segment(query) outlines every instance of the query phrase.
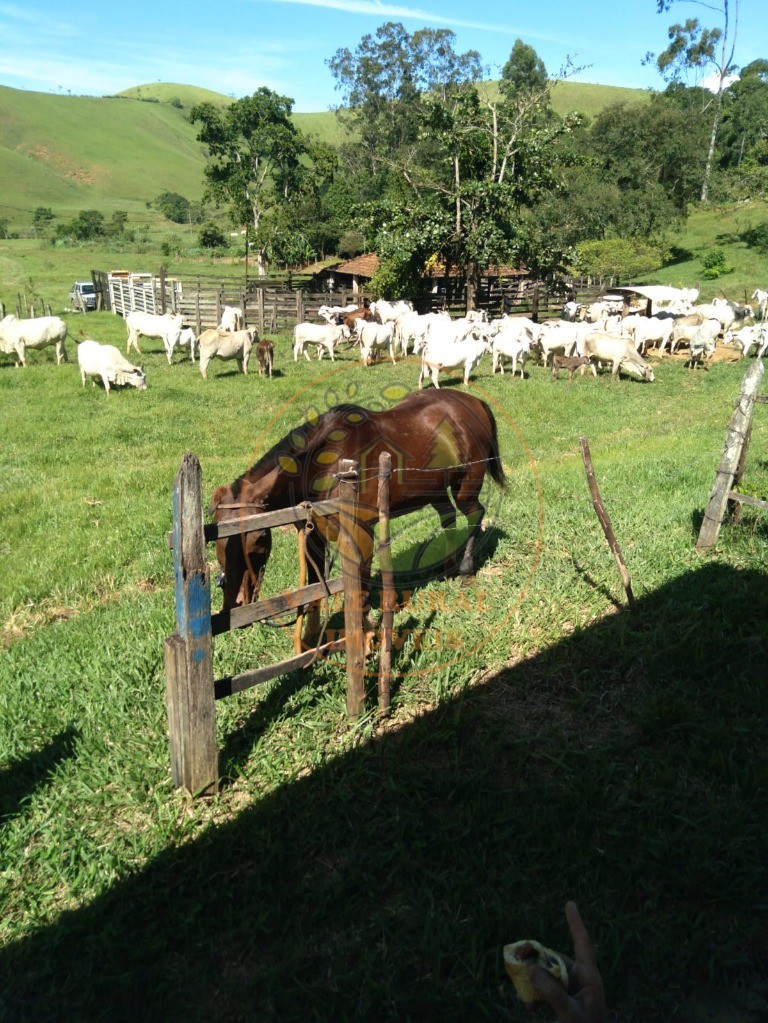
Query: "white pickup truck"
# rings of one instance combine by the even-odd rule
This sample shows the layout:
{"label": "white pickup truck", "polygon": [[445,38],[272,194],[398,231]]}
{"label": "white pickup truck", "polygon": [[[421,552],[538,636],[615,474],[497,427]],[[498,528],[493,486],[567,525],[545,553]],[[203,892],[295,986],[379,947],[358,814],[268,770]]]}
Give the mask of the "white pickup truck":
{"label": "white pickup truck", "polygon": [[75,282],[70,291],[70,305],[71,309],[85,312],[97,309],[97,295],[94,284],[90,281],[84,282]]}

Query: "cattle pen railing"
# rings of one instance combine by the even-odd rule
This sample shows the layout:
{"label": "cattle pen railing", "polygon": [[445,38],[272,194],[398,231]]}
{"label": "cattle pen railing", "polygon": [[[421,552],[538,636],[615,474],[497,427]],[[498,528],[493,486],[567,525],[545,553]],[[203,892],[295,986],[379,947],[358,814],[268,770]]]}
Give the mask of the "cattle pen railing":
{"label": "cattle pen railing", "polygon": [[[292,330],[296,323],[308,320],[320,320],[319,309],[325,305],[361,304],[376,297],[367,287],[337,287],[333,293],[317,290],[318,284],[291,287],[284,281],[269,279],[244,280],[236,277],[169,276],[162,267],[158,276],[146,273],[90,271],[102,308],[124,316],[133,311],[181,314],[185,323],[193,327],[198,334],[204,329],[218,326],[225,305],[238,307],[247,326],[256,327],[261,334]],[[546,283],[527,276],[499,280],[484,279],[476,292],[451,277],[443,289],[429,290],[410,296],[416,310],[422,313],[445,309],[453,316],[462,316],[471,308],[483,309],[490,318],[505,312],[541,320],[559,316],[566,297],[586,304],[619,282],[613,278],[602,280],[583,278]]]}
{"label": "cattle pen railing", "polygon": [[[218,754],[216,740],[216,701],[282,675],[304,668],[336,651],[345,651],[347,680],[346,707],[351,720],[361,716],[365,702],[365,646],[360,546],[357,541],[358,463],[351,460],[339,461],[337,495],[333,499],[251,515],[243,515],[227,522],[203,524],[202,469],[195,455],[185,454],[176,478],[173,493],[173,530],[168,539],[173,548],[174,564],[176,632],[166,639],[164,650],[172,782],[195,795],[215,790],[218,785]],[[331,515],[338,515],[341,577],[322,580],[264,600],[212,614],[210,574],[206,557],[206,544],[228,536],[304,522]],[[279,616],[339,592],[344,596],[344,635],[280,661],[214,680],[213,636]],[[382,611],[378,684],[379,712],[387,713],[389,706],[392,624],[395,603],[389,543],[389,487],[392,457],[385,451],[379,461],[378,511],[380,532],[378,549],[382,580]]]}

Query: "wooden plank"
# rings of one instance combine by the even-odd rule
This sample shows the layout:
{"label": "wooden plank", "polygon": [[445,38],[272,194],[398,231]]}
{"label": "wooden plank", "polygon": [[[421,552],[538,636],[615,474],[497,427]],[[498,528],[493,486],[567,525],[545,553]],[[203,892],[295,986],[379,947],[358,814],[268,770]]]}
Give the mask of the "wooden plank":
{"label": "wooden plank", "polygon": [[763,361],[756,361],[745,374],[727,433],[724,447],[697,541],[695,550],[708,551],[716,542],[727,508],[729,498],[742,457],[745,442],[750,430],[755,401],[764,370]]}
{"label": "wooden plank", "polygon": [[330,595],[342,592],[344,580],[340,577],[323,582],[317,582],[282,594],[278,596],[214,614],[211,618],[212,635],[219,635],[225,632],[244,627],[274,617]]}
{"label": "wooden plank", "polygon": [[214,682],[215,699],[220,699],[248,689],[279,676],[309,666],[317,660],[323,659],[332,653],[345,649],[345,636],[313,649],[279,662],[237,675],[224,677]]}
{"label": "wooden plank", "polygon": [[[311,510],[303,505],[250,515],[245,515],[220,523],[209,523],[204,525],[204,536],[207,543],[229,536],[306,521],[312,517],[323,517],[338,513],[338,503],[334,500],[313,503]],[[168,532],[167,537],[169,548],[173,548],[173,532]]]}
{"label": "wooden plank", "polygon": [[734,490],[731,490],[728,495],[728,499],[743,504],[753,507],[765,510],[768,510],[768,501],[762,500],[746,495],[740,493]]}
{"label": "wooden plank", "polygon": [[215,712],[213,691],[212,644],[210,609],[210,582],[203,536],[202,474],[199,462],[194,455],[185,454],[174,485],[174,559],[176,632],[165,645],[169,733],[174,784],[196,794],[215,789],[218,783]]}

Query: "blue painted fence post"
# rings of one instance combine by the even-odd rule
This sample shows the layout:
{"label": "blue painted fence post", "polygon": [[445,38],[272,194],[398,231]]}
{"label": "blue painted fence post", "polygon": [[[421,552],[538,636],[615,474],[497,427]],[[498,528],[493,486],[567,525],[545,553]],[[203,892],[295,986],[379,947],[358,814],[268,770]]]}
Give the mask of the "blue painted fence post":
{"label": "blue painted fence post", "polygon": [[174,486],[173,498],[174,520],[174,557],[176,632],[165,640],[165,660],[172,777],[175,785],[186,789],[193,795],[215,790],[218,784],[218,769],[212,655],[210,577],[206,560],[203,528],[202,473],[198,458],[185,453]]}

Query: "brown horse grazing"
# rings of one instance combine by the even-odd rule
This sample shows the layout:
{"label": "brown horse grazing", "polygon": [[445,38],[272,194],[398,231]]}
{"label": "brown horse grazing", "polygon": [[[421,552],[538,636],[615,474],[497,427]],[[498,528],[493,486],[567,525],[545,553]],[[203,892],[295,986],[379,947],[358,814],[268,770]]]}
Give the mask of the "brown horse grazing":
{"label": "brown horse grazing", "polygon": [[[479,499],[486,469],[498,485],[505,486],[494,415],[486,403],[467,393],[443,389],[413,392],[389,410],[376,412],[350,403],[334,407],[315,420],[291,431],[230,486],[219,486],[213,493],[210,511],[217,522],[335,496],[338,485],[337,462],[348,457],[359,461],[358,526],[363,590],[368,593],[373,546],[373,528],[377,520],[378,457],[383,450],[391,452],[390,513],[393,518],[431,504],[438,513],[443,529],[452,530],[456,523],[456,511],[448,493],[471,526],[459,569],[462,576],[474,575],[473,551],[485,510]],[[270,530],[237,534],[217,541],[217,556],[221,569],[225,611],[257,599],[265,566],[271,550]],[[308,539],[309,582],[317,581],[317,570],[323,570],[326,541],[338,539],[338,516],[319,519]],[[313,645],[318,625],[317,617],[308,625],[304,643]]]}

